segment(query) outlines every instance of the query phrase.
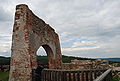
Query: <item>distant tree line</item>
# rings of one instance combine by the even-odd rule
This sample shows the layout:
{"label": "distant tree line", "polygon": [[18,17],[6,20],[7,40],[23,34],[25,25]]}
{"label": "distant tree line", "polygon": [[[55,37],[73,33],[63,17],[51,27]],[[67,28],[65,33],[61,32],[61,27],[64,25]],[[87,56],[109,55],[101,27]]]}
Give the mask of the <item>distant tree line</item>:
{"label": "distant tree line", "polygon": [[[97,59],[88,58],[78,57],[72,56],[68,56],[62,55],[62,59],[63,63],[70,63],[72,59],[73,61],[75,59],[80,60],[95,60]],[[9,65],[10,63],[10,57],[1,57],[0,55],[0,66],[3,65]],[[48,64],[48,57],[46,56],[37,56],[37,61],[41,63],[42,64]],[[117,63],[118,63],[119,67],[120,66],[120,62],[110,61],[109,62],[110,64]]]}
{"label": "distant tree line", "polygon": [[6,65],[10,65],[10,57],[6,58],[8,57],[0,57],[0,71],[4,71],[5,67],[4,66]]}
{"label": "distant tree line", "polygon": [[[62,59],[63,63],[70,63],[72,59],[73,61],[75,59],[80,60],[96,60],[94,59],[88,58],[76,57],[72,56],[68,56],[62,55]],[[39,62],[47,64],[48,62],[48,57],[46,56],[38,56],[37,58]]]}
{"label": "distant tree line", "polygon": [[10,57],[0,57],[0,65],[9,65],[10,63]]}

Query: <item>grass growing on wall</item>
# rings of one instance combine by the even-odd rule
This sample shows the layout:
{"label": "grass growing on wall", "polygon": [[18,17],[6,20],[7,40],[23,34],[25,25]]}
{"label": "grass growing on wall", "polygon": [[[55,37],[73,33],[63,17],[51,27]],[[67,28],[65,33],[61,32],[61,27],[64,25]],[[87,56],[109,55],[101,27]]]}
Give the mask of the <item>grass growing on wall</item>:
{"label": "grass growing on wall", "polygon": [[9,76],[9,72],[8,71],[6,72],[0,72],[0,81],[8,81]]}

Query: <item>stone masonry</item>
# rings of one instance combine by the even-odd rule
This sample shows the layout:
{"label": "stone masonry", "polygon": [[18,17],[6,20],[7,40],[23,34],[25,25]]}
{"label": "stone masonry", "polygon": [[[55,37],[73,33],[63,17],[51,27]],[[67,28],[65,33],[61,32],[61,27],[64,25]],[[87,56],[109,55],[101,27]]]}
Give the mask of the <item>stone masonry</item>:
{"label": "stone masonry", "polygon": [[32,69],[36,67],[37,67],[37,58],[36,53],[40,46],[42,46],[45,50],[47,54],[49,61],[49,68],[52,69],[61,69],[62,67],[62,58],[61,51],[60,47],[59,38],[57,34],[51,26],[47,24],[41,19],[36,16],[28,7],[28,6],[24,4],[19,4],[21,5],[17,5],[16,8],[15,18],[13,30],[12,42],[12,46],[11,51],[12,49],[11,63],[10,70],[9,81],[32,81]]}

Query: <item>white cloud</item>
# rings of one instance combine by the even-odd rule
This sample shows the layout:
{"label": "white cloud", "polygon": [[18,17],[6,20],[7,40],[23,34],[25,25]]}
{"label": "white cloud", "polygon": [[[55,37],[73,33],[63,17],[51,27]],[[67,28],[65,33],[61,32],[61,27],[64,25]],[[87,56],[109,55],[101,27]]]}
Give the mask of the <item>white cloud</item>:
{"label": "white cloud", "polygon": [[83,51],[87,50],[96,49],[100,47],[98,46],[96,47],[78,47],[74,48],[76,47],[68,48],[62,48],[62,51],[68,51],[68,52],[72,51],[76,51],[85,50]]}
{"label": "white cloud", "polygon": [[97,41],[83,41],[79,42],[74,42],[72,47],[76,47],[83,46],[90,46],[88,45],[92,46],[90,45],[96,45],[97,43]]}
{"label": "white cloud", "polygon": [[11,37],[7,36],[0,36],[0,56],[10,56],[11,43],[11,39],[10,41]]}
{"label": "white cloud", "polygon": [[47,55],[44,48],[42,47],[40,47],[37,51],[37,55],[39,55],[43,56]]}

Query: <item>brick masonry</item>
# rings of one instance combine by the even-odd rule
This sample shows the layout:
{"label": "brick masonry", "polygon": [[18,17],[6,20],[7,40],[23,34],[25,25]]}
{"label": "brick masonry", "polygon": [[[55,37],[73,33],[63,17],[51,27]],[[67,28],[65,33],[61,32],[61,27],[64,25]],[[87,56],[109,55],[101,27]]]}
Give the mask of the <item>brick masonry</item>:
{"label": "brick masonry", "polygon": [[24,4],[21,4],[16,6],[15,18],[13,30],[12,41],[12,46],[11,51],[12,49],[11,63],[10,70],[9,81],[32,81],[32,69],[36,67],[37,67],[37,62],[36,53],[40,46],[42,46],[45,50],[47,53],[47,54],[49,61],[49,68],[52,69],[61,69],[62,67],[62,58],[60,46],[59,39],[58,35],[50,25],[46,24],[43,20],[39,18],[35,15],[34,14],[28,7],[28,6]]}

